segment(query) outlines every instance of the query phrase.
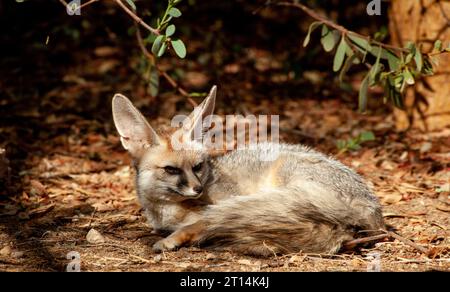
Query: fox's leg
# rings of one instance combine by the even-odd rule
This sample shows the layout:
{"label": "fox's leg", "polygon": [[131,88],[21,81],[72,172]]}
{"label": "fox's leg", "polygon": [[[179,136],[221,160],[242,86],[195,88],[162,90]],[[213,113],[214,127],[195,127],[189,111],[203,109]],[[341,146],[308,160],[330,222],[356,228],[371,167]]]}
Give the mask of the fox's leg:
{"label": "fox's leg", "polygon": [[197,221],[196,223],[183,227],[179,229],[174,232],[169,236],[156,242],[153,246],[153,250],[157,252],[174,250],[184,245],[189,245],[194,243],[200,239],[203,232],[206,228],[205,224],[201,221]]}

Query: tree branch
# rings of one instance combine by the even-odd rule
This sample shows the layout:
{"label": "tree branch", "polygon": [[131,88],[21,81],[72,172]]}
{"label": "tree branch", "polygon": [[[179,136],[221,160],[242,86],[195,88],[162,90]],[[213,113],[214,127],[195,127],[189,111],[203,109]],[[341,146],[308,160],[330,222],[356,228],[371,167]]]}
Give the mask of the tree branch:
{"label": "tree branch", "polygon": [[[152,27],[145,22],[132,11],[125,5],[123,3],[121,0],[114,0],[120,7],[140,25],[141,25],[152,33],[156,35],[160,35],[160,34],[159,30]],[[91,4],[99,1],[101,0],[91,0],[77,7],[78,10]],[[63,4],[66,8],[69,8],[68,3],[64,0],[59,0],[59,2]]]}
{"label": "tree branch", "polygon": [[81,9],[93,3],[100,1],[101,0],[91,0],[87,2],[81,5],[80,5],[79,9]]}
{"label": "tree branch", "polygon": [[179,92],[182,96],[186,97],[188,102],[194,107],[198,105],[189,95],[189,93],[185,90],[172,78],[170,76],[167,72],[161,69],[156,65],[155,58],[147,49],[143,41],[140,31],[138,26],[136,29],[136,35],[138,43],[139,46],[142,52],[150,61],[155,67],[158,71],[168,82],[171,86]]}
{"label": "tree branch", "polygon": [[[100,1],[101,0],[91,0],[83,4],[78,7],[75,7],[79,10],[80,10],[85,7],[93,3]],[[59,2],[63,4],[66,8],[70,8],[68,6],[69,4],[64,0],[59,0]]]}
{"label": "tree branch", "polygon": [[302,4],[298,3],[280,2],[275,4],[278,6],[294,7],[300,9],[311,17],[336,30],[340,32],[345,35],[352,35],[361,38],[365,39],[371,43],[375,45],[383,47],[389,49],[401,52],[408,52],[407,49],[391,45],[382,43],[374,40],[369,37],[349,30],[342,26],[337,24],[325,17],[317,13],[308,7]]}
{"label": "tree branch", "polygon": [[141,25],[152,33],[156,35],[160,35],[160,31],[154,28],[153,28],[146,23],[132,11],[127,7],[123,4],[121,0],[113,0],[128,14],[140,25]]}

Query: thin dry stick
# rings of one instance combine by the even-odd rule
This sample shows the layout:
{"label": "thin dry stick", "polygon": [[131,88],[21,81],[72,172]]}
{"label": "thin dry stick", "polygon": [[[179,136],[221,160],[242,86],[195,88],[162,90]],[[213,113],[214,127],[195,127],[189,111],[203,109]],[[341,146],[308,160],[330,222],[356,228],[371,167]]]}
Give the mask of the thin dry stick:
{"label": "thin dry stick", "polygon": [[351,249],[352,248],[358,244],[374,241],[379,240],[386,237],[390,237],[398,240],[414,248],[427,255],[429,254],[429,250],[415,243],[408,239],[401,236],[400,235],[393,232],[392,231],[380,230],[383,234],[352,240],[345,243],[344,243],[343,247],[347,249]]}
{"label": "thin dry stick", "polygon": [[370,236],[368,237],[360,238],[345,242],[343,245],[343,248],[348,250],[353,249],[356,245],[370,242],[375,241],[388,237],[388,235],[386,234],[380,234],[378,235]]}
{"label": "thin dry stick", "polygon": [[137,23],[141,25],[152,33],[156,35],[160,35],[160,31],[154,28],[153,28],[146,23],[139,17],[121,2],[121,0],[114,0],[122,9],[134,19]]}
{"label": "thin dry stick", "polygon": [[159,73],[168,81],[170,85],[178,91],[182,96],[186,97],[188,102],[195,108],[198,104],[190,97],[188,92],[181,87],[175,80],[172,79],[168,73],[158,67],[155,63],[155,58],[147,49],[144,44],[139,28],[137,26],[136,35],[138,43],[139,46],[144,55],[149,59],[152,64],[154,64]]}
{"label": "thin dry stick", "polygon": [[137,259],[141,260],[143,262],[147,263],[151,263],[152,261],[146,259],[136,255],[129,253],[129,257],[130,256]]}
{"label": "thin dry stick", "polygon": [[[83,4],[78,7],[73,7],[76,8],[78,10],[79,10],[93,3],[100,1],[101,0],[91,0]],[[62,0],[59,0],[59,2],[63,4],[65,7],[71,9],[67,6],[69,5],[66,1]]]}
{"label": "thin dry stick", "polygon": [[[128,15],[132,17],[134,21],[140,25],[141,25],[152,33],[156,35],[160,35],[160,34],[159,30],[152,27],[145,22],[132,11],[120,0],[114,0]],[[101,0],[91,0],[81,5],[77,8],[78,10],[91,4],[99,1]],[[64,0],[60,0],[58,1],[64,5],[64,6],[69,7],[67,2]]]}
{"label": "thin dry stick", "polygon": [[87,2],[81,5],[80,5],[79,9],[81,9],[95,2],[101,1],[99,0],[91,0]]}
{"label": "thin dry stick", "polygon": [[429,250],[415,243],[410,240],[399,235],[393,232],[389,231],[386,231],[382,230],[388,235],[418,250],[427,255],[429,254]]}
{"label": "thin dry stick", "polygon": [[93,211],[88,224],[88,228],[90,229],[92,224],[92,222],[94,218],[95,214],[97,210],[97,207],[95,207]]}

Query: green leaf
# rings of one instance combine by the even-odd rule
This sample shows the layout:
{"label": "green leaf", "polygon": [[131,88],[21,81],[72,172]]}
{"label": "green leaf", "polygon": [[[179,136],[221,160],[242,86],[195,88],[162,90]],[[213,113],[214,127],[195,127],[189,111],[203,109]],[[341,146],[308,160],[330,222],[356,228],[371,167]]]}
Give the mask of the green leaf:
{"label": "green leaf", "polygon": [[369,43],[366,39],[349,34],[348,36],[350,40],[354,43],[361,52],[366,53],[372,50],[372,48]]}
{"label": "green leaf", "polygon": [[378,52],[378,55],[375,63],[372,67],[369,73],[369,83],[370,85],[374,85],[376,83],[376,79],[377,75],[381,70],[380,58],[381,58],[382,51],[381,48]]}
{"label": "green leaf", "polygon": [[158,72],[155,67],[152,66],[150,74],[149,86],[148,88],[150,95],[154,97],[158,95],[159,89],[159,76]]}
{"label": "green leaf", "polygon": [[315,29],[321,25],[321,22],[313,22],[309,27],[308,33],[307,34],[305,38],[303,43],[303,47],[305,47],[309,44],[310,40],[311,34]]}
{"label": "green leaf", "polygon": [[359,111],[361,112],[365,112],[367,107],[368,86],[369,84],[369,75],[367,75],[363,80],[360,87],[359,94]]}
{"label": "green leaf", "polygon": [[161,45],[161,46],[158,52],[157,57],[161,57],[165,52],[167,48],[167,43],[165,42],[164,41]]}
{"label": "green leaf", "polygon": [[336,145],[339,150],[342,150],[346,148],[347,144],[345,140],[337,140]]}
{"label": "green leaf", "polygon": [[421,52],[419,51],[421,50],[416,50],[415,54],[415,58],[416,66],[418,72],[421,72],[423,67],[423,57]]}
{"label": "green leaf", "polygon": [[390,54],[395,54],[390,51],[381,47],[382,46],[376,46],[371,48],[370,52],[373,56],[378,57],[379,54],[380,56],[380,58],[383,59],[387,60],[388,59]]}
{"label": "green leaf", "polygon": [[408,64],[412,61],[413,57],[413,53],[409,53],[409,55],[408,53],[405,60],[405,64]]}
{"label": "green leaf", "polygon": [[343,64],[345,58],[348,45],[346,41],[344,35],[341,39],[341,40],[336,52],[333,64],[333,68],[334,72],[338,72],[341,68]]}
{"label": "green leaf", "polygon": [[434,74],[434,70],[432,65],[429,59],[427,58],[426,58],[422,61],[424,61],[424,73],[427,75],[432,75]]}
{"label": "green leaf", "polygon": [[176,28],[175,25],[172,24],[170,25],[166,28],[166,34],[165,32],[166,37],[168,37],[172,36],[175,32]]}
{"label": "green leaf", "polygon": [[336,44],[336,42],[335,33],[329,29],[326,25],[323,25],[322,28],[322,34],[321,42],[325,51],[328,52],[332,51]]}
{"label": "green leaf", "polygon": [[176,40],[172,40],[171,43],[172,47],[174,48],[175,52],[180,58],[184,58],[186,55],[186,48],[182,40],[178,39]]}
{"label": "green leaf", "polygon": [[392,54],[388,54],[388,61],[389,67],[391,71],[397,71],[400,67],[400,60],[396,55]]}
{"label": "green leaf", "polygon": [[126,0],[126,1],[133,10],[136,11],[136,9],[137,9],[135,4],[133,0]]}
{"label": "green leaf", "polygon": [[438,51],[442,51],[442,41],[440,40],[436,40],[436,42],[434,44],[434,49],[436,49]]}
{"label": "green leaf", "polygon": [[404,78],[403,74],[398,74],[400,75],[395,76],[394,81],[394,85],[396,89],[400,89],[402,86],[404,82]]}
{"label": "green leaf", "polygon": [[180,10],[178,8],[172,7],[168,12],[169,15],[176,18],[181,16],[182,14]]}
{"label": "green leaf", "polygon": [[[400,92],[397,90],[396,85],[397,79],[392,76],[388,76],[388,80],[387,80],[385,85],[388,90],[388,96],[397,108],[403,109],[404,107],[403,98]],[[402,83],[403,79],[401,76],[401,81]]]}
{"label": "green leaf", "polygon": [[163,35],[159,35],[155,40],[153,43],[151,50],[154,55],[157,55],[160,50],[161,46],[161,45],[165,40],[166,37]]}
{"label": "green leaf", "polygon": [[375,136],[373,132],[371,131],[366,131],[362,132],[359,136],[359,141],[362,142],[371,141],[375,140]]}
{"label": "green leaf", "polygon": [[406,47],[410,52],[415,53],[416,47],[416,46],[413,42],[409,41],[408,41],[406,45]]}
{"label": "green leaf", "polygon": [[345,75],[354,63],[354,60],[358,57],[354,54],[353,54],[349,56],[345,62],[343,67],[339,75],[339,80],[342,84]]}
{"label": "green leaf", "polygon": [[412,74],[409,70],[406,70],[403,74],[405,80],[407,84],[411,85],[415,84],[415,82],[414,78]]}

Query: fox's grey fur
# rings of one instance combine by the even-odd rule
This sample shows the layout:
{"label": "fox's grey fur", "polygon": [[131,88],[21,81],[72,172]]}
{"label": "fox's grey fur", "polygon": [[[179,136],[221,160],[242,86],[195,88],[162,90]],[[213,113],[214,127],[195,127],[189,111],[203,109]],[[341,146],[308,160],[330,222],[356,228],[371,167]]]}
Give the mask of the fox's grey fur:
{"label": "fox's grey fur", "polygon": [[[229,249],[244,253],[263,255],[297,252],[336,253],[345,241],[354,239],[359,230],[378,230],[384,226],[380,205],[361,177],[341,163],[316,151],[300,145],[262,143],[252,148],[238,150],[219,156],[212,156],[208,150],[200,147],[194,150],[173,150],[168,143],[167,135],[157,134],[127,98],[118,94],[113,99],[114,120],[125,148],[129,150],[134,160],[137,172],[136,182],[139,199],[154,230],[164,230],[174,233],[154,245],[155,250],[172,250],[184,244],[194,244],[217,249]],[[210,94],[190,117],[193,121],[188,128],[179,129],[191,138],[192,129],[197,126],[196,121],[213,112],[216,90],[214,86]],[[265,161],[260,158],[269,155],[276,155],[274,161]],[[180,170],[180,174],[173,174],[169,166]]]}

